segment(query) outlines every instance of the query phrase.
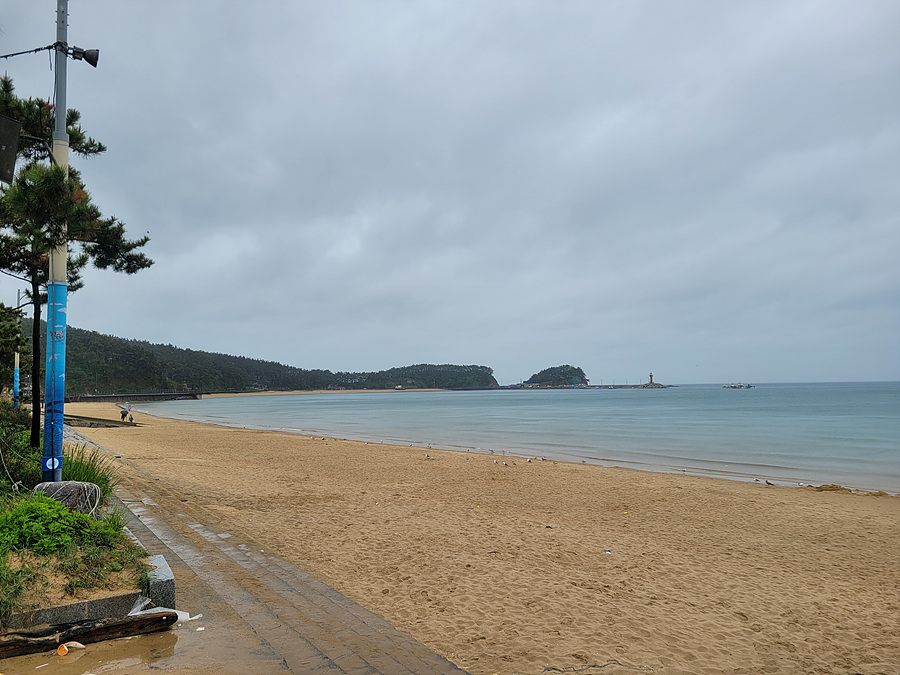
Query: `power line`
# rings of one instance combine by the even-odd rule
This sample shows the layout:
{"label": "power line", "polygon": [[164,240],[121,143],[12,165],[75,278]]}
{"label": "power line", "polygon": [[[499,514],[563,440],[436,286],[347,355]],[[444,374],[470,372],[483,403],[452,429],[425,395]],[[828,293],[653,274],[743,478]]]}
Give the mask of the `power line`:
{"label": "power line", "polygon": [[0,55],[0,59],[7,59],[16,56],[40,52],[40,51],[51,50],[55,49],[59,43],[55,43],[44,47],[37,48],[30,50],[18,52],[2,55]]}

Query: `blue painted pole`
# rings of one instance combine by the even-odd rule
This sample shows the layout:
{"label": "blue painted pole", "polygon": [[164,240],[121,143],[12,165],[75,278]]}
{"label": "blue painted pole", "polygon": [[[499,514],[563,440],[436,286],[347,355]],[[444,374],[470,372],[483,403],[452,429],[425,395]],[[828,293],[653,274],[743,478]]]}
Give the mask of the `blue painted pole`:
{"label": "blue painted pole", "polygon": [[14,375],[13,398],[13,402],[14,408],[19,408],[19,403],[20,373],[19,367],[20,357],[18,350],[15,353]]}
{"label": "blue painted pole", "polygon": [[[17,348],[14,357],[14,372],[13,395],[13,402],[14,408],[18,408],[20,400],[20,354]],[[17,289],[16,308],[18,312],[21,308],[21,291]],[[22,322],[17,322],[20,327]]]}
{"label": "blue painted pole", "polygon": [[[44,425],[42,463],[42,477],[45,482],[62,480],[65,377],[67,286],[67,244],[64,240],[60,246],[50,252],[48,291]],[[67,170],[69,141],[66,126],[66,83],[68,48],[67,41],[67,0],[57,0],[57,45],[55,55],[55,129],[53,135],[53,156],[57,164]]]}
{"label": "blue painted pole", "polygon": [[62,481],[64,405],[65,391],[66,319],[67,284],[57,282],[49,282],[48,289],[47,338],[46,343],[47,355],[45,381],[44,439],[43,454],[44,463],[43,472],[43,481]]}

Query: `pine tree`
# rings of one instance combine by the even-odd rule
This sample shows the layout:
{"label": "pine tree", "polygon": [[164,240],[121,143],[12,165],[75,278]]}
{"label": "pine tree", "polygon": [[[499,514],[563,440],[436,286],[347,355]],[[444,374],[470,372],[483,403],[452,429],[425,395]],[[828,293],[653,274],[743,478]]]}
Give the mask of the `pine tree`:
{"label": "pine tree", "polygon": [[[39,409],[41,356],[40,338],[41,306],[47,302],[46,285],[48,280],[50,251],[68,241],[67,279],[69,293],[82,287],[81,273],[89,262],[98,268],[133,274],[152,265],[152,260],[139,251],[149,240],[147,236],[134,240],[126,240],[124,224],[114,218],[104,218],[92,201],[77,171],[70,167],[68,171],[49,164],[54,115],[53,107],[49,102],[34,98],[22,99],[16,96],[11,78],[0,77],[0,113],[22,122],[22,137],[17,155],[26,163],[0,198],[0,271],[30,284],[28,299],[33,306],[32,351],[32,401],[35,412]],[[105,146],[85,134],[80,125],[80,112],[70,109],[66,116],[71,151],[82,156],[93,156],[106,151]],[[40,418],[35,413],[32,417],[31,446],[40,446]]]}

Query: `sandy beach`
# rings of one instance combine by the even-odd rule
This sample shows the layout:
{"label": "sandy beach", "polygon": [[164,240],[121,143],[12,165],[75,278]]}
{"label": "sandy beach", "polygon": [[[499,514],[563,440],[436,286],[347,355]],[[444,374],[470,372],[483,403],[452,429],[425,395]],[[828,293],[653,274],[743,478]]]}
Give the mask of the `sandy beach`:
{"label": "sandy beach", "polygon": [[[227,521],[234,530],[281,555],[475,675],[505,674],[642,672],[671,673],[900,673],[900,563],[897,555],[900,530],[900,498],[653,473],[585,465],[396,446],[212,426],[139,415],[137,427],[79,430],[118,455],[123,485],[138,470],[154,475],[165,489]],[[119,418],[114,404],[67,404],[68,414]]]}

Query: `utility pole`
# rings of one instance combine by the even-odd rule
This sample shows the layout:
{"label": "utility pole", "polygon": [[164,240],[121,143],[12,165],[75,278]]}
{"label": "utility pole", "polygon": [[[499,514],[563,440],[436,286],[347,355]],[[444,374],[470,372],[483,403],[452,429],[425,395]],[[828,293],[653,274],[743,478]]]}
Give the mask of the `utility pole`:
{"label": "utility pole", "polygon": [[[44,423],[44,437],[42,459],[42,475],[45,482],[62,480],[65,378],[67,288],[67,242],[65,238],[50,254],[48,289]],[[66,100],[66,84],[68,49],[67,38],[67,26],[68,0],[57,0],[57,35],[55,49],[55,79],[54,96],[55,128],[53,133],[52,154],[56,164],[68,172],[69,139],[66,126],[67,105]]]}

